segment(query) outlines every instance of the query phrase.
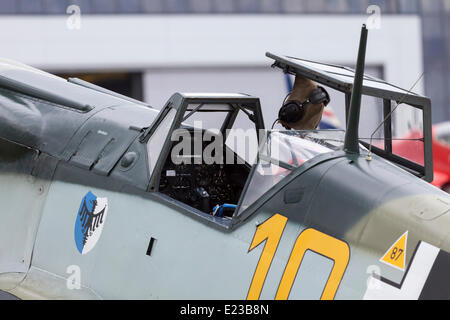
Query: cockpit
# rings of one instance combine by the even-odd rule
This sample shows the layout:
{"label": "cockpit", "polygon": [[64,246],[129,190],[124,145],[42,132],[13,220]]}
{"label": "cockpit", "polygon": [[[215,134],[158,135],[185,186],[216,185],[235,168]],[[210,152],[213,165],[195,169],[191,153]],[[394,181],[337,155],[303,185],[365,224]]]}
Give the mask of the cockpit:
{"label": "cockpit", "polygon": [[[344,130],[316,130],[302,131],[266,130],[259,98],[245,94],[220,94],[208,93],[174,94],[160,112],[145,105],[78,80],[66,81],[21,68],[2,78],[3,102],[8,114],[2,123],[1,137],[66,162],[72,167],[97,174],[96,179],[111,178],[118,183],[108,183],[112,190],[142,192],[147,196],[163,198],[167,203],[175,205],[215,223],[226,225],[230,221],[238,221],[249,215],[294,178],[302,179],[302,174],[321,161],[325,162],[335,157],[350,157],[343,150],[345,135]],[[369,76],[364,76],[357,147],[361,148],[360,156],[370,153],[382,158],[427,181],[433,180],[431,129],[431,106],[430,99]],[[344,127],[348,117],[354,72],[350,68],[324,64],[268,53],[267,56],[275,61],[273,65],[290,75],[311,79],[330,92],[331,100],[330,105],[346,114],[340,119]],[[23,126],[22,111],[32,125]],[[72,174],[70,179],[83,179],[81,175]],[[273,113],[277,113],[279,106],[273,106]],[[335,94],[343,97],[337,101]]]}
{"label": "cockpit", "polygon": [[176,93],[170,100],[162,111],[149,132],[145,133],[148,155],[148,166],[152,174],[149,191],[155,191],[174,202],[196,212],[216,218],[228,220],[238,216],[252,205],[265,193],[303,164],[321,155],[341,150],[344,142],[344,130],[293,131],[265,130],[258,98],[246,95],[216,95],[180,94]]}
{"label": "cockpit", "polygon": [[[141,142],[146,143],[148,167],[150,176],[148,191],[155,192],[171,202],[212,221],[219,223],[246,216],[257,208],[270,193],[276,192],[294,175],[332,157],[344,157],[345,131],[337,129],[298,131],[294,130],[265,130],[259,98],[244,94],[176,94],[171,97],[154,122],[142,135]],[[430,104],[429,99],[365,75],[363,91],[359,140],[360,154],[371,154],[385,159],[413,174],[428,181],[432,180],[431,138],[428,134],[431,130]],[[282,57],[266,54],[275,61],[274,66],[282,69],[285,73],[307,77],[332,90],[343,95],[342,103],[330,103],[334,107],[343,109],[348,115],[354,71],[344,67],[319,64],[289,57]],[[413,136],[409,135],[410,131],[419,132]],[[378,119],[372,116],[378,114]]]}
{"label": "cockpit", "polygon": [[236,210],[256,158],[259,134],[264,128],[258,99],[247,95],[233,94],[225,95],[175,94],[162,112],[153,133],[149,133],[149,138],[147,144],[149,167],[153,172],[150,189],[201,212],[219,218],[231,218]]}

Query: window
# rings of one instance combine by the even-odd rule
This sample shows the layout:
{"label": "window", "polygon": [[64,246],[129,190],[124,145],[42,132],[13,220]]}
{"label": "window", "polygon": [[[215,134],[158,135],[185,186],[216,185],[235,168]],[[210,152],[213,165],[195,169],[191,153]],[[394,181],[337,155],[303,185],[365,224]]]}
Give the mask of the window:
{"label": "window", "polygon": [[[205,103],[190,103],[180,107],[184,108],[177,123],[181,120],[181,125],[170,133],[171,137],[168,154],[164,160],[157,186],[158,191],[175,200],[198,210],[203,214],[229,220],[233,216],[251,169],[250,165],[239,157],[239,155],[226,145],[224,140],[233,135],[231,128],[236,129],[240,132],[245,129],[234,125],[241,112],[247,120],[249,115],[254,117],[255,107],[247,107],[240,103],[224,103],[219,100],[214,103],[209,101]],[[246,128],[256,137],[256,124],[250,121],[253,128]],[[195,99],[202,101],[201,97]],[[257,141],[253,147],[257,147]],[[243,96],[242,98],[251,99]]]}
{"label": "window", "polygon": [[371,143],[375,146],[381,149],[384,149],[384,126],[380,124],[384,121],[383,99],[362,95],[361,106],[359,128],[359,136],[360,140],[367,143]]}
{"label": "window", "polygon": [[147,149],[149,165],[149,172],[151,176],[156,165],[158,159],[163,147],[171,126],[176,114],[176,110],[171,108],[165,116],[149,139],[147,145]]}
{"label": "window", "polygon": [[224,123],[228,114],[232,111],[235,111],[232,107],[226,104],[189,104],[183,118],[182,123],[189,126],[200,129],[206,129],[214,131],[221,130]]}
{"label": "window", "polygon": [[[414,108],[415,107],[403,103],[398,105],[393,113],[392,128],[392,153],[406,159],[423,166],[424,164],[424,144],[423,119],[422,110]],[[392,103],[392,109],[394,109],[397,104]]]}
{"label": "window", "polygon": [[267,137],[259,152],[259,159],[250,181],[238,213],[238,216],[264,194],[286,177],[296,168],[322,154],[329,153],[343,149],[344,139],[344,131],[340,130],[320,130],[318,131],[267,131]]}
{"label": "window", "polygon": [[258,141],[257,134],[255,129],[255,125],[244,112],[239,112],[233,125],[231,129],[227,133],[226,146],[239,156],[240,159],[251,165],[254,165],[258,150]]}
{"label": "window", "polygon": [[283,168],[266,160],[261,159],[258,163],[247,189],[243,200],[240,207],[238,214],[239,215],[271,188],[291,173],[291,170]]}

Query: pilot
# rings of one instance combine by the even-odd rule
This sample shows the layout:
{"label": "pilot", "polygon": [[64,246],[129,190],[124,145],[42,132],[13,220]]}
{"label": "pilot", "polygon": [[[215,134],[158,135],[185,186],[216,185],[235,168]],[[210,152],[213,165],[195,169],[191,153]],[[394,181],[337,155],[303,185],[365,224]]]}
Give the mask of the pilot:
{"label": "pilot", "polygon": [[285,128],[288,130],[316,130],[320,123],[324,107],[328,105],[330,98],[327,92],[324,88],[319,86],[314,82],[297,74],[294,84],[292,92],[286,97],[281,108],[280,109],[277,121]]}

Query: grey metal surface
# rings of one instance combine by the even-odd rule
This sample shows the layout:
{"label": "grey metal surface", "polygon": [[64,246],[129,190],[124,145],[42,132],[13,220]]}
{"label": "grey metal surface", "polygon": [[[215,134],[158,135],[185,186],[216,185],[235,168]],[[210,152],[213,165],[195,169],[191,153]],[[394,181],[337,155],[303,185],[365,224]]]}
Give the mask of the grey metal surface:
{"label": "grey metal surface", "polygon": [[[16,91],[10,86],[5,86],[0,81],[0,101],[3,111],[0,120],[0,137],[45,152],[53,156],[69,160],[78,145],[72,145],[80,142],[83,138],[75,135],[85,122],[94,118],[93,126],[95,126],[94,136],[99,132],[107,133],[114,132],[112,136],[116,140],[129,133],[130,127],[134,130],[139,130],[150,125],[156,116],[157,111],[122,99],[68,82],[61,78],[20,68],[3,70],[0,74],[3,78],[22,84],[31,90],[25,90]],[[92,110],[83,112],[76,108],[71,108],[56,99],[45,99],[46,93],[63,97],[78,104],[94,106]],[[102,128],[101,122],[106,123],[107,128]],[[110,111],[100,113],[109,107]],[[124,118],[124,113],[128,115],[127,119]],[[116,141],[116,145],[121,143]]]}
{"label": "grey metal surface", "polygon": [[133,103],[136,104],[143,105],[151,108],[151,106],[147,104],[137,100],[117,93],[112,91],[93,84],[78,78],[68,78],[67,81],[87,88],[113,96]]}
{"label": "grey metal surface", "polygon": [[[150,133],[164,115],[146,107],[134,105],[112,107],[108,106],[84,119],[73,117],[78,120],[70,129],[71,135],[54,155],[32,150],[38,147],[45,151],[48,146],[24,138],[17,129],[0,131],[0,138],[11,134],[22,141],[27,147],[0,139],[0,182],[3,189],[0,195],[2,227],[0,253],[0,290],[6,290],[21,298],[34,299],[246,299],[262,257],[267,261],[264,244],[249,250],[261,225],[278,214],[286,219],[271,260],[266,272],[259,298],[274,299],[280,286],[280,279],[296,251],[293,245],[303,232],[314,231],[344,246],[348,255],[344,269],[331,298],[350,299],[364,298],[368,289],[368,267],[377,266],[382,276],[400,284],[405,272],[380,263],[380,258],[402,233],[409,232],[405,247],[406,267],[411,265],[415,248],[423,241],[436,250],[450,251],[450,200],[447,194],[376,155],[368,162],[363,151],[360,155],[338,151],[322,154],[302,164],[261,196],[239,216],[234,218],[204,217],[197,210],[144,187],[149,178],[145,139],[138,138]],[[89,191],[108,201],[108,215],[105,219],[102,233],[92,250],[84,255],[78,248],[73,235],[81,202]],[[293,278],[289,298],[318,298],[323,291],[334,260],[311,249],[297,268],[298,276]],[[177,118],[171,126],[171,131],[180,126],[187,102],[205,102],[204,96],[186,97],[176,93],[165,107],[178,109]],[[207,97],[206,101],[239,104],[253,102],[257,125],[262,123],[257,98],[224,96]],[[25,108],[53,111],[46,103],[32,101],[25,105],[19,96],[19,105],[8,104],[16,97],[9,92],[5,106],[15,117]],[[118,146],[109,151],[103,143],[104,164],[95,147],[106,140],[90,140],[88,132],[117,138]],[[63,124],[71,121],[70,115],[64,123],[48,122],[44,128],[57,134],[64,131]],[[135,163],[129,168],[120,164],[127,151],[135,154]],[[74,288],[71,281],[73,267],[78,268],[80,287]],[[159,154],[159,163],[166,159],[167,153]],[[151,255],[147,254],[150,241],[154,242]],[[50,135],[38,133],[37,141]],[[98,98],[110,96],[94,91]],[[44,126],[36,122],[35,133]],[[152,122],[153,126],[144,129],[146,122]],[[8,241],[15,234],[20,240]],[[421,279],[426,282],[428,274],[422,274]],[[155,169],[154,177],[161,170],[160,166]],[[18,122],[4,120],[5,125]],[[63,158],[58,151],[66,151]]]}
{"label": "grey metal surface", "polygon": [[20,299],[15,296],[7,292],[0,290],[0,300],[18,300]]}

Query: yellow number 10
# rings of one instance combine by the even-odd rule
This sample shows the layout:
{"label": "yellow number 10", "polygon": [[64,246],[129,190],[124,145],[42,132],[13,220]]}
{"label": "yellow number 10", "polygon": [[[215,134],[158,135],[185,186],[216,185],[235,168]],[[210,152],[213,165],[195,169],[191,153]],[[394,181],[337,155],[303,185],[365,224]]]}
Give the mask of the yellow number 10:
{"label": "yellow number 10", "polygon": [[[287,299],[292,287],[297,273],[306,251],[310,250],[334,260],[334,264],[320,299],[327,300],[334,299],[335,295],[343,276],[349,261],[350,253],[348,244],[342,241],[311,228],[305,230],[298,236],[290,256],[276,294],[275,299],[280,300]],[[257,227],[252,243],[249,248],[249,252],[265,240],[266,242],[257,266],[247,297],[248,300],[255,300],[259,299],[265,280],[283,232],[287,222],[287,218],[278,214],[276,214]]]}

